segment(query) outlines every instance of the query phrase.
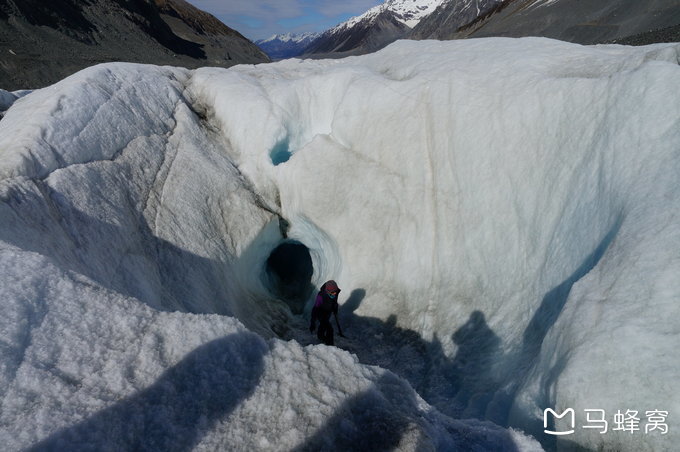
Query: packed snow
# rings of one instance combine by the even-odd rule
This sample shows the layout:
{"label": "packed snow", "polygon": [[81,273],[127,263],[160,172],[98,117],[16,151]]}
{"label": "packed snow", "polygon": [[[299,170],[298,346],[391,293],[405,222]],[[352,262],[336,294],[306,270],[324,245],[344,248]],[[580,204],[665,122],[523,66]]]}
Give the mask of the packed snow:
{"label": "packed snow", "polygon": [[[671,450],[680,439],[679,351],[680,247],[680,44],[587,47],[544,39],[530,38],[433,42],[400,41],[375,54],[338,60],[289,60],[274,64],[194,70],[118,63],[94,66],[45,89],[0,95],[7,111],[0,122],[0,306],[0,439],[7,450],[527,450],[585,448],[611,450]],[[319,345],[306,327],[315,289],[330,278],[339,282],[344,337],[333,347]],[[268,257],[282,244],[301,245],[313,265],[296,296],[289,296]],[[575,410],[573,434],[545,434],[544,430],[568,430],[567,417],[544,423],[545,408],[560,413]],[[639,418],[638,430],[617,428],[631,426],[632,410]]]}
{"label": "packed snow", "polygon": [[12,92],[7,91],[0,88],[0,114],[4,113],[17,99],[26,95],[30,93],[30,90],[23,90]]}

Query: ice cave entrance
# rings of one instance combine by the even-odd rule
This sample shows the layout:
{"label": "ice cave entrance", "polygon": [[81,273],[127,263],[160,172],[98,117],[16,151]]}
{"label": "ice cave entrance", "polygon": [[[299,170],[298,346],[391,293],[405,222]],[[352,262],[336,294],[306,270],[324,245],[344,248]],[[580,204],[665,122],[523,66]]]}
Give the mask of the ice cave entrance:
{"label": "ice cave entrance", "polygon": [[313,288],[311,281],[313,270],[312,260],[308,248],[303,244],[297,241],[289,240],[278,245],[271,253],[266,262],[265,272],[267,285],[272,294],[289,305],[294,314],[301,314],[305,304]]}

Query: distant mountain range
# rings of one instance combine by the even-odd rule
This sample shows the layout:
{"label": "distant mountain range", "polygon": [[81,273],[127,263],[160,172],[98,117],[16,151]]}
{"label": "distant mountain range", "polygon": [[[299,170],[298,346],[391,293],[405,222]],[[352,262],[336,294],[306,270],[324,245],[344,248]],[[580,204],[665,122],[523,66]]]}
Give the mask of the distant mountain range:
{"label": "distant mountain range", "polygon": [[254,41],[271,59],[275,60],[289,58],[301,55],[310,44],[313,41],[320,36],[320,33],[306,33],[298,34],[289,33],[285,34],[278,34],[266,39]]}
{"label": "distant mountain range", "polygon": [[294,41],[284,35],[257,42],[273,58],[279,59],[294,56],[314,57],[339,57],[373,52],[399,39],[438,39],[443,40],[495,36],[519,37],[528,36],[541,36],[585,44],[616,42],[628,44],[645,44],[664,41],[680,41],[680,1],[675,0],[411,0],[386,0],[385,2],[318,35],[306,35],[306,39]]}
{"label": "distant mountain range", "polygon": [[87,66],[106,61],[122,61],[190,67],[213,66],[227,67],[240,63],[257,63],[270,61],[267,55],[240,34],[210,15],[181,0],[0,0],[0,88],[7,90],[42,87],[53,83]]}

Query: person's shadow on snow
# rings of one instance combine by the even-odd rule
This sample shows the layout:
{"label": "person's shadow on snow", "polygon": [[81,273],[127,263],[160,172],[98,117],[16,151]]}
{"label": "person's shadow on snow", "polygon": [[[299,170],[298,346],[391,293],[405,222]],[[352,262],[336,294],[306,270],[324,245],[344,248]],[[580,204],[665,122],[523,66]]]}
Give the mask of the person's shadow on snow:
{"label": "person's shadow on snow", "polygon": [[[418,393],[445,414],[466,414],[484,419],[484,409],[497,383],[493,377],[491,366],[500,351],[501,340],[488,325],[482,311],[474,311],[466,322],[458,328],[451,338],[458,347],[456,355],[448,358],[438,338],[428,341],[414,331],[399,327],[396,314],[384,319],[359,316],[355,313],[366,296],[366,289],[358,288],[353,290],[339,308],[343,329],[355,334],[360,341],[351,340],[341,343],[341,347],[355,354],[361,363],[380,366],[391,370],[409,382]],[[323,450],[393,450],[398,447],[413,420],[406,413],[415,413],[417,404],[403,394],[411,394],[394,381],[392,373],[386,375],[367,391],[351,396],[317,431],[293,451],[300,452]],[[451,444],[438,444],[445,450],[457,447],[464,448],[468,445],[509,452],[516,452],[517,448],[509,433],[501,427],[482,421],[469,421],[446,427],[451,433]],[[432,447],[427,441],[423,440],[423,448]]]}
{"label": "person's shadow on snow", "polygon": [[347,299],[339,306],[339,313],[341,324],[345,327],[344,329],[345,334],[354,322],[355,317],[354,313],[360,306],[366,295],[365,289],[360,288],[352,290],[352,291]]}
{"label": "person's shadow on snow", "polygon": [[491,329],[486,322],[484,314],[480,311],[474,311],[465,324],[460,327],[452,336],[453,342],[459,347],[452,361],[451,366],[452,385],[455,389],[456,394],[455,401],[464,408],[464,414],[469,417],[484,418],[484,412],[498,384],[491,375],[491,366],[498,356],[501,340]]}
{"label": "person's shadow on snow", "polygon": [[[382,376],[364,391],[347,398],[325,422],[312,435],[307,435],[304,442],[292,450],[293,452],[344,451],[390,451],[403,449],[428,450],[490,450],[508,452],[518,452],[518,448],[509,432],[503,428],[488,422],[474,421],[469,420],[462,422],[434,415],[429,419],[415,393],[404,379],[391,372],[384,372]],[[419,430],[428,433],[414,435]],[[436,427],[429,424],[436,423]]]}
{"label": "person's shadow on snow", "polygon": [[205,433],[211,430],[215,423],[229,415],[257,386],[264,369],[263,358],[268,351],[266,343],[254,333],[246,332],[227,336],[208,343],[191,352],[179,363],[165,372],[152,386],[97,413],[80,423],[57,432],[28,450],[35,451],[106,451],[110,450],[163,451],[190,451],[197,445]]}
{"label": "person's shadow on snow", "polygon": [[[413,387],[427,400],[445,413],[451,415],[462,415],[484,419],[484,411],[498,384],[492,372],[492,363],[499,358],[501,340],[486,323],[485,315],[480,311],[471,312],[469,319],[454,332],[450,339],[458,346],[454,357],[447,356],[439,339],[435,336],[432,341],[427,341],[415,331],[399,327],[396,315],[391,315],[385,320],[353,315],[367,294],[364,289],[355,289],[340,307],[341,319],[346,335],[358,334],[361,339],[361,345],[352,339],[340,346],[357,355],[361,363],[380,366],[393,371],[410,381]],[[371,347],[364,346],[370,341]]]}
{"label": "person's shadow on snow", "polygon": [[[408,428],[411,421],[410,417],[416,412],[417,402],[408,391],[405,383],[393,374],[387,373],[369,389],[348,398],[326,422],[315,432],[306,438],[304,443],[293,449],[292,452],[341,451],[385,451],[394,450],[399,444],[403,435],[408,432]],[[399,396],[395,396],[394,392],[399,392]]]}

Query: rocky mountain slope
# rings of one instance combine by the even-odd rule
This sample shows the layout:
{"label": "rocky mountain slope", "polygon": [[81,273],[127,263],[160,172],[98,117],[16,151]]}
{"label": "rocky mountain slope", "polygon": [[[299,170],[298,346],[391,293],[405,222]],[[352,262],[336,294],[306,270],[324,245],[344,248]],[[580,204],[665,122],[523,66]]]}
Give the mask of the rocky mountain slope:
{"label": "rocky mountain slope", "polygon": [[425,17],[434,12],[442,0],[388,0],[384,3],[372,8],[362,15],[354,17],[323,33],[306,48],[305,53],[316,57],[321,56],[342,56],[368,53],[376,51],[394,41],[407,36],[415,25]]}
{"label": "rocky mountain slope", "polygon": [[11,90],[42,87],[53,83],[85,67],[108,61],[123,61],[188,67],[215,66],[227,67],[240,63],[257,63],[270,61],[262,51],[236,31],[226,26],[212,16],[181,0],[53,0],[46,2],[39,0],[0,0],[0,88]]}
{"label": "rocky mountain slope", "polygon": [[[504,36],[510,37],[541,36],[584,44],[591,44],[615,41],[627,37],[661,30],[680,24],[680,3],[676,0],[613,0],[605,2],[598,0],[449,0],[440,6],[437,11],[421,21],[413,30],[411,37],[418,39],[455,39],[473,37]],[[480,12],[476,15],[470,14],[476,10]]]}
{"label": "rocky mountain slope", "polygon": [[425,39],[429,38],[440,39],[450,39],[446,33],[446,30],[456,30],[476,21],[488,14],[492,13],[505,3],[504,0],[445,0],[434,12],[414,27],[409,37],[417,39]]}

